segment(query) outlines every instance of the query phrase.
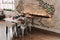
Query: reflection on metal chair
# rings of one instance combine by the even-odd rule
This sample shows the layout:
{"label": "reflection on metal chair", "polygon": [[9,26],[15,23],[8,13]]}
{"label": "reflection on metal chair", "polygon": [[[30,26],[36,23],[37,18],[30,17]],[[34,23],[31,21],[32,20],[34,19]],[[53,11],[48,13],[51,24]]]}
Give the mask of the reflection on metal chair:
{"label": "reflection on metal chair", "polygon": [[28,14],[26,14],[27,24],[30,32],[31,32],[32,22],[32,16]]}
{"label": "reflection on metal chair", "polygon": [[[24,17],[20,17],[18,21],[19,21],[21,22],[17,24],[20,25],[22,33],[22,36],[24,36],[24,31],[27,27],[27,25],[26,18]],[[26,31],[27,31],[27,30],[26,29]]]}
{"label": "reflection on metal chair", "polygon": [[6,32],[7,40],[11,40],[11,38],[13,37],[14,31],[13,33],[13,28],[15,25],[16,24],[6,21]]}

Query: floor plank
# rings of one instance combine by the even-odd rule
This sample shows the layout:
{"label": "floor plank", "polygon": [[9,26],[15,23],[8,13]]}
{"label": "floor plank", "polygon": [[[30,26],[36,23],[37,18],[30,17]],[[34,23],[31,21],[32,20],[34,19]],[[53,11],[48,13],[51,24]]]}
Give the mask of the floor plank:
{"label": "floor plank", "polygon": [[22,38],[21,37],[19,38],[13,38],[13,40],[60,40],[60,34],[55,33],[44,30],[39,29],[35,28],[32,28],[32,32],[29,33]]}

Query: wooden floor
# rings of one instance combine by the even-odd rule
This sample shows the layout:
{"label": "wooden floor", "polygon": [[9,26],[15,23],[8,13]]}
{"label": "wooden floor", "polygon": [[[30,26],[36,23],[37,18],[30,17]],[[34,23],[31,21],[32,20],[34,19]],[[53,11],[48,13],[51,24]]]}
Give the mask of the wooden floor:
{"label": "wooden floor", "polygon": [[20,38],[14,37],[13,40],[60,40],[60,34],[55,33],[43,30],[35,28],[32,28],[32,32],[30,32],[26,35],[23,37],[18,37]]}

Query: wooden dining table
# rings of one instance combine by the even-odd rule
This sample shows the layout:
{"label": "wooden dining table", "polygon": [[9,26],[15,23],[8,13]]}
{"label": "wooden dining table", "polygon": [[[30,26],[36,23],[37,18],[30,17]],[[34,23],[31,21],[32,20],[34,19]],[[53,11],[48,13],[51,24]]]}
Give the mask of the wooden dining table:
{"label": "wooden dining table", "polygon": [[[48,9],[44,9],[40,6],[36,4],[30,4],[32,3],[28,4],[24,2],[26,4],[22,4],[21,6],[23,7],[20,9],[19,10],[20,6],[20,5],[18,5],[17,10],[19,13],[30,14],[34,16],[47,17],[51,17],[51,15],[45,11]],[[21,10],[21,11],[20,12],[20,10]]]}

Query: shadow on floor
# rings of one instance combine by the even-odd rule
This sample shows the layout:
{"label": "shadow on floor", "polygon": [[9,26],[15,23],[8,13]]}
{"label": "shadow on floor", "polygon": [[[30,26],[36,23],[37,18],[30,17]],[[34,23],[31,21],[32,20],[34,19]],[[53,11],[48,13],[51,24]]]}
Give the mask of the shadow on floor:
{"label": "shadow on floor", "polygon": [[52,32],[40,29],[36,28],[32,28],[32,31],[27,34],[26,33],[24,37],[19,37],[18,39],[15,35],[12,40],[60,40],[60,34],[59,34]]}

